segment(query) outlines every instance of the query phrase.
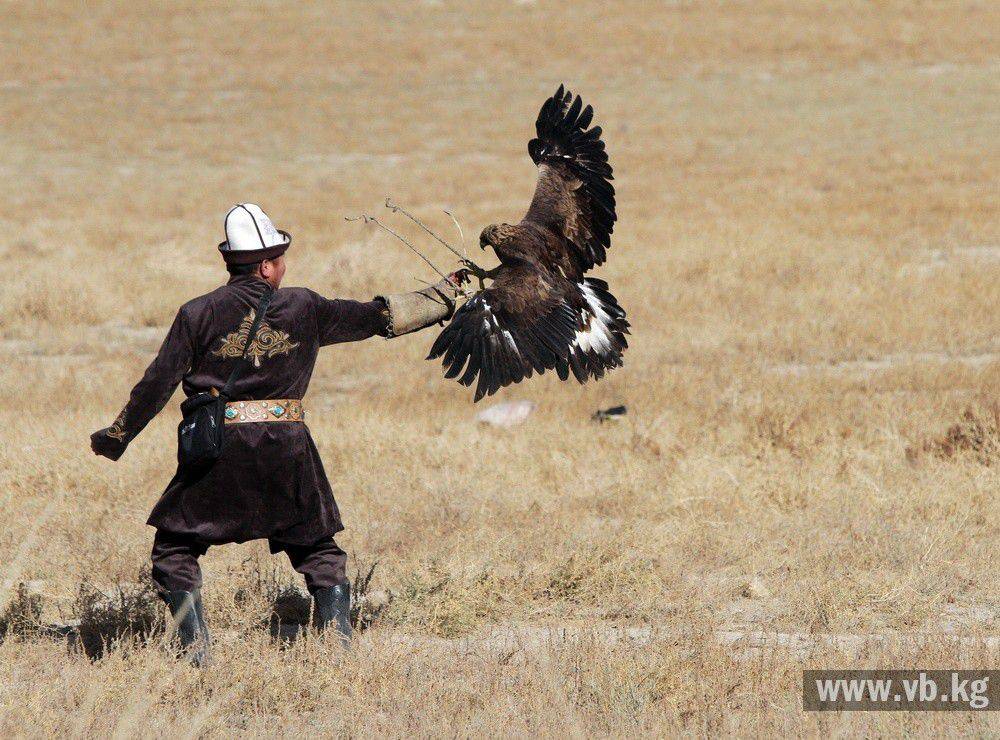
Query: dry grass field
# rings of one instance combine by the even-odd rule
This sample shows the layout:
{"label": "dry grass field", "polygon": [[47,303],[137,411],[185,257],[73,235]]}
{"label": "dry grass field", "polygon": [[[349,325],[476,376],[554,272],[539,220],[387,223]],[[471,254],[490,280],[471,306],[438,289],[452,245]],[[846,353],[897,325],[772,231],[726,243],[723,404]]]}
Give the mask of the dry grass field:
{"label": "dry grass field", "polygon": [[[802,713],[802,668],[998,667],[1000,660],[1000,197],[1000,8],[990,1],[736,2],[264,2],[0,3],[0,375],[5,399],[0,414],[0,736],[353,736],[988,735],[1000,732],[995,713]],[[620,219],[603,276],[629,313],[634,333],[624,368],[582,389],[546,375],[473,406],[470,393],[423,360],[434,332],[334,347],[322,353],[307,399],[311,426],[348,525],[338,540],[364,566],[378,562],[370,588],[384,604],[347,655],[319,640],[274,641],[267,626],[272,602],[297,576],[259,542],[212,549],[204,559],[206,608],[217,639],[215,666],[201,673],[165,655],[142,584],[153,532],[143,522],[173,470],[176,397],[116,465],[89,453],[88,433],[113,421],[181,303],[226,279],[216,248],[229,205],[252,199],[295,235],[286,282],[344,298],[412,288],[434,275],[400,244],[343,217],[377,211],[388,194],[450,236],[449,208],[473,237],[485,223],[521,218],[535,184],[526,146],[539,105],[562,81],[594,104],[616,170]],[[40,627],[79,618],[95,642],[129,619],[140,634],[81,650]],[[475,423],[475,413],[498,400],[537,402],[525,424],[504,430]],[[629,406],[624,421],[596,424],[590,414],[617,403]],[[428,252],[449,267],[448,253],[421,239]]]}

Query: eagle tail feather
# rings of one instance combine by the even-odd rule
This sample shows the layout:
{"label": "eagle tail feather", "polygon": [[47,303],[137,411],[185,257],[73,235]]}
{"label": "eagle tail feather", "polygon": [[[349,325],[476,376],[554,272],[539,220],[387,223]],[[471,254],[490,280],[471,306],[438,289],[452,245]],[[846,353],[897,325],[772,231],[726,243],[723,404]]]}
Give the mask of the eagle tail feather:
{"label": "eagle tail feather", "polygon": [[590,377],[597,379],[603,377],[606,371],[623,365],[622,353],[627,346],[625,336],[629,331],[629,324],[624,310],[609,290],[606,282],[597,278],[587,277],[578,286],[588,306],[582,312],[570,354],[571,366],[578,381],[583,383]]}

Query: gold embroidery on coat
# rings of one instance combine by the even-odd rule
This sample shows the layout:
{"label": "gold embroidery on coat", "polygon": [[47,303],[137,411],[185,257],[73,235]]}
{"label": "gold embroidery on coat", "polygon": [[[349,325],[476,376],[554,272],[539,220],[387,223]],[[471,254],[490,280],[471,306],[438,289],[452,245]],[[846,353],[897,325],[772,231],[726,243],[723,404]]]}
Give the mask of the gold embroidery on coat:
{"label": "gold embroidery on coat", "polygon": [[[248,351],[248,357],[252,358],[255,367],[260,367],[260,361],[262,357],[273,357],[279,354],[286,354],[298,347],[299,343],[290,341],[289,334],[272,328],[265,321],[261,325]],[[242,356],[252,324],[255,318],[255,310],[251,309],[249,313],[242,321],[237,329],[221,339],[222,345],[211,353],[215,356],[225,358]]]}
{"label": "gold embroidery on coat", "polygon": [[124,424],[126,413],[126,409],[123,409],[111,426],[105,432],[106,436],[113,438],[120,442],[123,442],[126,435],[126,431],[124,428]]}

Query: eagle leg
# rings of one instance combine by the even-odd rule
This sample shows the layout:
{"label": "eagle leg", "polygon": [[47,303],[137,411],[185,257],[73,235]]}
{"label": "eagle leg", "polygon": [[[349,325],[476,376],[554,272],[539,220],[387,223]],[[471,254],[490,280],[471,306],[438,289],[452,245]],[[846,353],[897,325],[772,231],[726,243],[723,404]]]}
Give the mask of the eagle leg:
{"label": "eagle leg", "polygon": [[486,270],[476,264],[469,259],[463,258],[461,262],[468,272],[478,280],[480,290],[485,290],[484,279],[494,279],[503,265],[499,265],[491,270]]}

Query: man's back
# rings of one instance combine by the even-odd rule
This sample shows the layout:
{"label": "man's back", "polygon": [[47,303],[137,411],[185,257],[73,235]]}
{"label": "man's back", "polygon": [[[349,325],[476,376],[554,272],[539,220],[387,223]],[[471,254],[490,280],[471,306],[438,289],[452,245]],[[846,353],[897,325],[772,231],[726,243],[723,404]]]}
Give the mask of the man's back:
{"label": "man's back", "polygon": [[[121,444],[115,458],[160,410],[182,380],[186,396],[222,388],[245,347],[257,305],[269,285],[255,275],[233,277],[226,285],[182,305],[154,361],[133,390],[129,402],[110,429],[109,434]],[[320,346],[358,340],[386,333],[387,317],[382,301],[363,302],[324,298],[309,288],[283,288],[275,290],[264,320],[249,347],[248,356],[252,364],[234,386],[232,399],[302,398],[306,392]]]}
{"label": "man's back", "polygon": [[[357,340],[386,333],[385,309],[380,303],[327,299],[308,289],[292,287],[275,290],[263,321],[247,351],[251,366],[237,382],[232,395],[233,399],[300,398],[305,396],[320,346],[334,343]],[[190,370],[183,377],[184,392],[189,395],[223,387],[236,361],[244,352],[257,305],[268,286],[254,275],[231,278],[228,284],[185,304],[178,315],[191,346]]]}
{"label": "man's back", "polygon": [[[121,452],[168,400],[181,380],[186,396],[222,389],[246,347],[250,366],[234,385],[226,410],[226,433],[222,457],[208,470],[195,475],[179,469],[150,516],[148,523],[164,531],[194,537],[205,543],[240,541],[265,537],[295,544],[309,544],[342,529],[339,513],[317,451],[304,420],[303,401],[321,345],[358,340],[387,332],[388,318],[382,300],[363,302],[325,298],[306,288],[275,289],[259,329],[247,349],[247,341],[261,297],[272,288],[257,275],[234,276],[226,285],[182,305],[159,351],[108,434],[116,440]],[[243,422],[294,422],[269,424]]]}

